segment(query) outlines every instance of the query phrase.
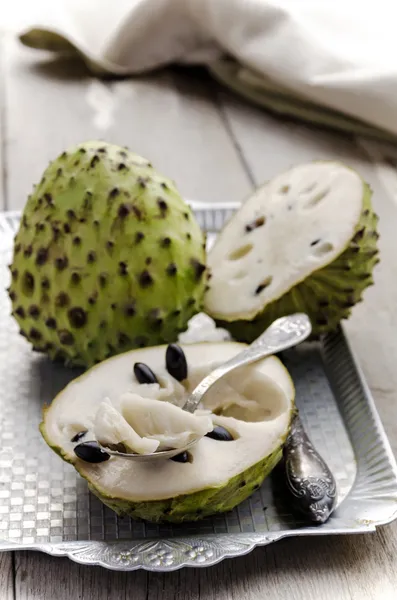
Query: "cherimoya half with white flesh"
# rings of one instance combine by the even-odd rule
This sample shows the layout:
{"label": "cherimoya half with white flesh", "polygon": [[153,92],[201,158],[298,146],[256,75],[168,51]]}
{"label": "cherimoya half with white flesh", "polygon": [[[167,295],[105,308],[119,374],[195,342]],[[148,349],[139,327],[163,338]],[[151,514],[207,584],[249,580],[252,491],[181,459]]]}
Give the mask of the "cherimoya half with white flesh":
{"label": "cherimoya half with white flesh", "polygon": [[[241,351],[244,345],[232,342],[181,345],[188,363],[188,377],[181,384],[168,374],[165,364],[166,346],[160,346],[132,351],[109,359],[92,368],[68,385],[45,411],[41,429],[42,435],[51,448],[74,467],[88,482],[91,490],[106,504],[118,513],[153,521],[172,521],[197,520],[215,513],[228,511],[251,495],[260,485],[280,459],[283,445],[288,434],[294,407],[294,386],[287,371],[278,358],[272,356],[237,370],[223,379],[207,393],[197,415],[185,415],[180,408],[199,381],[215,368]],[[95,464],[79,459],[74,452],[76,446],[75,435],[85,431],[84,440],[95,440],[98,433],[105,438],[113,435],[112,443],[125,442],[125,429],[121,430],[107,418],[105,427],[96,417],[104,401],[133,428],[140,437],[158,441],[161,434],[165,444],[183,432],[201,438],[189,451],[189,460],[183,463],[172,460],[159,460],[154,463],[130,461],[117,457]],[[139,384],[133,374],[133,365],[137,362],[148,364],[160,382],[156,384]],[[230,435],[229,442],[211,438],[206,432],[214,427],[223,427]],[[146,423],[142,412],[145,400],[151,403],[151,416]],[[133,396],[138,398],[134,409]],[[131,445],[137,447],[135,438]]]}
{"label": "cherimoya half with white flesh", "polygon": [[212,275],[205,299],[205,310],[238,341],[251,342],[277,318],[297,312],[305,312],[311,319],[314,335],[334,330],[342,318],[348,318],[354,305],[361,300],[363,291],[373,283],[372,273],[375,264],[379,262],[377,244],[377,217],[371,207],[371,189],[355,171],[337,162],[316,162],[297,166],[269,181],[249,198],[223,228],[209,254],[208,263]]}

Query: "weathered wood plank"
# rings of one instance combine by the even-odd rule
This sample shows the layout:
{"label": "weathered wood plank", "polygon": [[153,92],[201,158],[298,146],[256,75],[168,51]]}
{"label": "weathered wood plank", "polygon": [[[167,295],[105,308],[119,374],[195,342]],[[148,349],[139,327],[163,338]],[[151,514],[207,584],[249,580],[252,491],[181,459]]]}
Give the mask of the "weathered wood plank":
{"label": "weathered wood plank", "polygon": [[17,600],[84,600],[88,599],[103,600],[130,600],[133,596],[133,600],[146,600],[146,586],[147,574],[143,572],[125,573],[105,570],[99,567],[90,567],[78,565],[66,559],[49,557],[37,552],[18,552],[15,557],[16,563],[15,596]]}
{"label": "weathered wood plank", "polygon": [[15,600],[14,589],[14,571],[13,558],[11,552],[0,553],[0,596],[2,600]]}
{"label": "weathered wood plank", "polygon": [[238,154],[231,143],[222,118],[212,100],[205,80],[175,72],[163,72],[135,80],[101,82],[91,77],[79,63],[70,60],[38,62],[37,54],[20,48],[13,39],[6,38],[6,73],[7,129],[9,142],[7,148],[7,167],[10,174],[7,187],[9,205],[13,208],[22,207],[33,183],[37,182],[48,162],[69,145],[89,139],[103,139],[127,146],[150,159],[157,168],[175,180],[182,193],[187,197],[205,201],[239,200],[249,189],[247,177],[241,167]]}

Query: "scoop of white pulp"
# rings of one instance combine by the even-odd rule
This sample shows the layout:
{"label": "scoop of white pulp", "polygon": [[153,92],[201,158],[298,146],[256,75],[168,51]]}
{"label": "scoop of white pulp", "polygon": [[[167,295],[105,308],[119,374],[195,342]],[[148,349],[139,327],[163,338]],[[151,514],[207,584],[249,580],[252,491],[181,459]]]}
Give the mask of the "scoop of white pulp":
{"label": "scoop of white pulp", "polygon": [[202,437],[213,429],[213,424],[210,417],[199,412],[192,414],[168,402],[150,398],[145,398],[135,393],[126,393],[121,396],[118,411],[108,398],[99,405],[94,422],[94,433],[98,442],[105,447],[115,446],[123,444],[127,452],[132,452],[138,454],[149,454],[161,450],[182,448],[186,447],[189,443]]}

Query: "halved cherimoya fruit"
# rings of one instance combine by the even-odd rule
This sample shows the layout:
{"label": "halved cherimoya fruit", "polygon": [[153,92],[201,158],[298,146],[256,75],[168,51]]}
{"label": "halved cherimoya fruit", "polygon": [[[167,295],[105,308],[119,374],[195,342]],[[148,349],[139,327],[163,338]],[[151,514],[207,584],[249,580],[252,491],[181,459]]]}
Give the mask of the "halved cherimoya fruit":
{"label": "halved cherimoya fruit", "polygon": [[[213,369],[242,350],[244,345],[232,342],[186,344],[180,347],[186,357],[187,377],[180,382],[169,374],[166,363],[166,345],[131,351],[109,359],[92,368],[68,385],[45,410],[40,429],[47,444],[65,460],[71,463],[88,482],[91,490],[107,505],[118,513],[155,522],[194,520],[216,513],[230,510],[249,496],[263,481],[280,459],[283,445],[288,434],[294,407],[294,386],[287,371],[279,359],[273,356],[235,371],[211,389],[194,415],[184,413],[181,408],[190,391]],[[173,459],[162,459],[153,463],[129,461],[116,457],[102,456],[96,440],[110,447],[120,444],[145,453],[160,445],[182,447],[187,437],[198,437],[199,441],[190,450]],[[147,365],[156,376],[158,383],[139,383],[134,373],[135,363]]]}
{"label": "halved cherimoya fruit", "polygon": [[316,162],[297,166],[271,180],[253,194],[241,207],[222,230],[209,254],[208,262],[212,275],[205,301],[205,310],[222,327],[228,329],[234,339],[245,342],[252,342],[278,317],[302,311],[310,317],[315,335],[334,330],[342,318],[348,318],[354,305],[361,300],[364,289],[373,283],[372,274],[375,264],[379,262],[377,246],[377,217],[372,208],[370,188],[355,171],[337,162]]}

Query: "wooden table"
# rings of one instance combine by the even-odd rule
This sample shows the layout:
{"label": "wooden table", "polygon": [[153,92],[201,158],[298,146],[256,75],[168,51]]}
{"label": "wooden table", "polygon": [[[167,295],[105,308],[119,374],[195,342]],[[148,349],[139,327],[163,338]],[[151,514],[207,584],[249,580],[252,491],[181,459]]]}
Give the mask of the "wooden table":
{"label": "wooden table", "polygon": [[[382,262],[376,270],[376,285],[365,293],[365,302],[357,306],[347,328],[374,396],[393,449],[397,451],[397,421],[396,400],[397,378],[397,178],[392,165],[397,165],[397,150],[279,120],[229,94],[201,74],[188,71],[164,71],[135,80],[101,82],[94,79],[76,62],[52,60],[21,48],[11,36],[3,35],[0,48],[0,208],[21,209],[33,183],[38,181],[48,162],[70,144],[89,139],[101,138],[124,145],[149,158],[161,170],[175,179],[186,197],[212,202],[239,201],[257,185],[291,164],[312,159],[337,158],[359,169],[373,187],[375,207],[380,216]],[[0,553],[0,600],[23,599],[99,599],[169,600],[174,599],[259,600],[263,598],[340,600],[397,599],[397,527],[396,523],[367,535],[294,539],[256,550],[248,556],[227,561],[208,569],[185,569],[171,574],[117,573],[94,567],[82,567],[68,561],[32,552]]]}

